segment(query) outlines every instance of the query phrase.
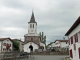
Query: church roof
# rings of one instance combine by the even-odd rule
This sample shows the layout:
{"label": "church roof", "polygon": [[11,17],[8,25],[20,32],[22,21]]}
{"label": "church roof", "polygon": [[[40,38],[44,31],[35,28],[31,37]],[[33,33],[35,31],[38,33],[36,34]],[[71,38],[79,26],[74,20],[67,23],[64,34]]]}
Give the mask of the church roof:
{"label": "church roof", "polygon": [[33,11],[32,12],[31,18],[29,23],[36,23]]}

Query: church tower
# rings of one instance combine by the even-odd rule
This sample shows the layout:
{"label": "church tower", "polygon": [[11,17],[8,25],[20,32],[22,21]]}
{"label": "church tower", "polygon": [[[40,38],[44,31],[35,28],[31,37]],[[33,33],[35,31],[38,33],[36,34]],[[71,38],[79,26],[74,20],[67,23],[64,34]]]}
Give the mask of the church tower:
{"label": "church tower", "polygon": [[34,14],[32,10],[32,13],[31,18],[29,23],[28,21],[28,33],[24,35],[24,42],[25,44],[31,42],[32,42],[38,45],[39,47],[40,45],[40,36],[41,35],[37,34],[37,22],[35,20]]}
{"label": "church tower", "polygon": [[37,34],[37,22],[35,22],[35,19],[33,11],[32,10],[32,15],[30,21],[29,23],[28,21],[28,33],[31,34]]}

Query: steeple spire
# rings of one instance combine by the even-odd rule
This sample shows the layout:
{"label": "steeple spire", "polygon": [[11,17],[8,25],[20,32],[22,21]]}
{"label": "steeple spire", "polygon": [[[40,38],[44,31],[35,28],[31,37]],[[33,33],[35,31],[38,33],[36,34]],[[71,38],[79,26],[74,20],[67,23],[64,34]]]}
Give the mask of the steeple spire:
{"label": "steeple spire", "polygon": [[36,23],[35,20],[34,14],[32,9],[32,13],[31,18],[29,23]]}

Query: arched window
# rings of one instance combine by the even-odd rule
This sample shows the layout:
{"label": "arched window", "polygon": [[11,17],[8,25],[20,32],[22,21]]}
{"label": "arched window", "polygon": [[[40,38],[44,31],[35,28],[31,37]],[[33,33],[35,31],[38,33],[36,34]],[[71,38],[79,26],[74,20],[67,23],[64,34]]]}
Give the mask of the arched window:
{"label": "arched window", "polygon": [[34,29],[34,25],[33,23],[33,27]]}

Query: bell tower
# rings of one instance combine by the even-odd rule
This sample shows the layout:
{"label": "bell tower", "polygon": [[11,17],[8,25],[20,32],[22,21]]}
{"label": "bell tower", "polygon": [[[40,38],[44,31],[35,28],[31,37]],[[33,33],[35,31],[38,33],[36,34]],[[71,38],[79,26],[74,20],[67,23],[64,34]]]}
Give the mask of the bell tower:
{"label": "bell tower", "polygon": [[29,23],[28,21],[28,34],[37,34],[37,22],[35,20],[34,14],[32,10],[32,13],[31,18]]}

